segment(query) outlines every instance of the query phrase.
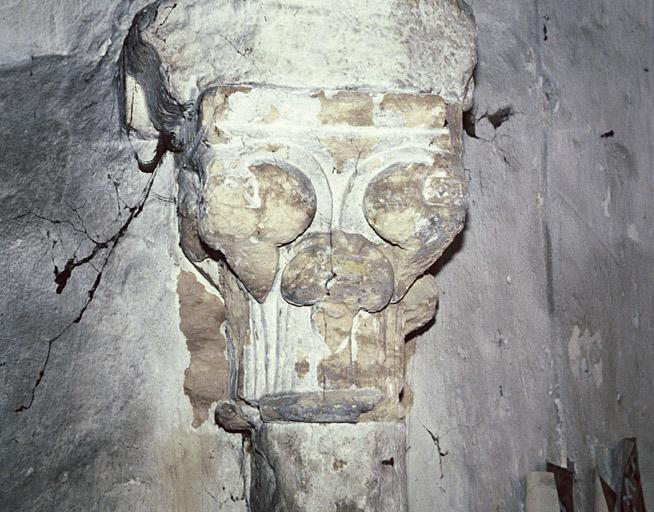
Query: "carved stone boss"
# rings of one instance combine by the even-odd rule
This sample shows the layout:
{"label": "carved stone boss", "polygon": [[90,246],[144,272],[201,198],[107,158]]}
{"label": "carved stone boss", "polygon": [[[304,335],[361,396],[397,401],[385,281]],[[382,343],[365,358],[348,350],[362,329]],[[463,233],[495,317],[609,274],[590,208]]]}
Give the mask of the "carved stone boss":
{"label": "carved stone boss", "polygon": [[[466,205],[466,181],[461,163],[461,125],[464,96],[447,98],[410,87],[374,86],[340,87],[298,86],[294,77],[290,82],[218,84],[205,88],[191,108],[159,92],[153,93],[146,69],[160,81],[165,72],[144,64],[146,51],[166,52],[145,40],[143,17],[154,16],[147,10],[130,34],[132,47],[126,50],[127,127],[139,135],[154,132],[172,134],[171,149],[177,152],[181,243],[185,254],[216,286],[225,302],[226,321],[223,327],[227,339],[230,368],[229,396],[216,407],[216,419],[226,430],[249,433],[253,444],[250,481],[251,510],[406,510],[405,428],[403,421],[413,398],[405,378],[408,359],[406,337],[432,319],[439,295],[430,268],[463,227]],[[177,105],[181,114],[172,128],[164,126]],[[461,14],[453,2],[436,2],[438,8]],[[468,85],[470,75],[451,79]]]}

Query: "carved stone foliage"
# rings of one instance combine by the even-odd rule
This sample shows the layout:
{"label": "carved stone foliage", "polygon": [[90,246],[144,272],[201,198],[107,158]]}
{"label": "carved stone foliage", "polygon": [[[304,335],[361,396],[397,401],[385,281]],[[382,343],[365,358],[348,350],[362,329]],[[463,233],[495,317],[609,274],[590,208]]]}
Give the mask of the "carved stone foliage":
{"label": "carved stone foliage", "polygon": [[[461,111],[470,99],[474,61],[474,28],[468,16],[455,1],[411,2],[381,0],[374,5],[346,0],[196,1],[190,3],[159,1],[144,10],[134,24],[123,53],[125,120],[133,139],[147,140],[157,136],[156,153],[174,152],[178,171],[181,249],[201,274],[216,286],[224,302],[224,324],[216,327],[225,335],[229,369],[226,398],[216,408],[216,420],[226,431],[250,433],[255,450],[252,457],[251,492],[253,510],[403,510],[406,505],[403,419],[413,398],[406,380],[407,336],[428,322],[435,312],[439,294],[430,268],[463,227],[466,205],[466,181],[461,164]],[[351,443],[352,451],[340,455],[338,439]]]}
{"label": "carved stone foliage", "polygon": [[[247,338],[233,342],[240,348],[240,387],[234,393],[252,403],[266,402],[267,410],[276,410],[272,417],[308,421],[353,421],[351,411],[336,413],[345,404],[359,410],[350,400],[360,389],[366,396],[361,414],[368,418],[401,418],[405,412],[400,397],[405,386],[404,337],[433,317],[438,292],[430,276],[423,276],[463,226],[466,203],[465,181],[460,163],[459,134],[451,132],[449,117],[455,127],[461,109],[449,107],[439,96],[420,94],[299,89],[272,87],[217,87],[204,95],[198,119],[203,144],[206,173],[194,219],[199,240],[184,241],[192,247],[204,245],[224,255],[227,266],[241,284],[248,298]],[[351,391],[333,395],[316,405],[322,391]],[[325,416],[325,408],[334,410]]]}

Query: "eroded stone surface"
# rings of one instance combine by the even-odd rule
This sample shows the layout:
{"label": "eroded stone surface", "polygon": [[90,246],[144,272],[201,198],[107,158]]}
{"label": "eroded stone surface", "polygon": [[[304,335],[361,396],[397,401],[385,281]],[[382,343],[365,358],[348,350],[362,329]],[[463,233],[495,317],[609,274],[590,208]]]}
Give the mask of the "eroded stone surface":
{"label": "eroded stone surface", "polygon": [[353,425],[335,424],[314,425],[268,423],[258,432],[255,442],[260,449],[254,456],[254,471],[250,497],[253,512],[347,511],[368,512],[395,512],[405,510],[407,501],[404,466],[403,461],[406,453],[404,425],[400,423],[382,423],[372,422]]}
{"label": "eroded stone surface", "polygon": [[327,302],[332,302],[348,306],[355,313],[360,309],[372,312],[380,311],[387,305],[391,297],[393,288],[393,268],[382,252],[373,244],[360,235],[335,231],[328,234],[320,234],[305,238],[300,245],[297,253],[284,270],[281,282],[281,293],[285,300],[297,306],[307,306]]}
{"label": "eroded stone surface", "polygon": [[[341,422],[401,420],[412,403],[412,394],[406,383],[405,336],[433,318],[438,295],[432,276],[417,279],[432,265],[463,226],[466,204],[465,181],[459,161],[458,134],[452,134],[445,121],[453,115],[441,98],[432,95],[343,91],[312,91],[247,86],[218,88],[204,97],[200,114],[203,137],[210,148],[197,232],[205,244],[224,253],[228,266],[220,271],[237,279],[246,291],[247,327],[239,320],[241,340],[234,341],[233,367],[239,368],[234,394],[258,405],[263,422]],[[252,421],[220,415],[220,422],[228,429],[248,428]],[[255,480],[263,477],[264,467],[255,463]],[[222,294],[244,291],[219,287]],[[362,401],[360,393],[373,393]],[[339,507],[351,506],[344,500]]]}
{"label": "eroded stone surface", "polygon": [[209,169],[203,193],[203,205],[199,214],[199,232],[203,240],[214,249],[220,250],[243,283],[257,300],[262,301],[272,286],[278,264],[278,246],[291,242],[305,230],[313,218],[316,206],[315,193],[309,180],[300,172],[290,167],[284,168],[269,162],[251,165],[247,168],[225,169],[220,161],[215,161]]}
{"label": "eroded stone surface", "polygon": [[361,415],[372,410],[382,398],[382,394],[379,390],[372,388],[358,388],[345,390],[324,390],[320,392],[267,395],[260,400],[259,405],[262,419],[266,422],[300,422],[323,423],[356,423]]}
{"label": "eroded stone surface", "polygon": [[432,165],[416,164],[396,165],[384,171],[373,179],[366,189],[363,206],[366,219],[378,234],[394,246],[387,248],[396,269],[394,299],[399,300],[416,278],[424,273],[436,260],[462,229],[467,205],[465,187],[458,159],[454,154],[447,157],[435,155]]}
{"label": "eroded stone surface", "polygon": [[[350,386],[373,386],[383,391],[394,412],[381,405],[378,417],[404,415],[396,406],[405,373],[403,307],[395,307],[416,279],[430,267],[462,227],[466,204],[465,182],[459,160],[459,136],[449,126],[460,127],[460,107],[452,109],[439,96],[417,93],[312,90],[272,87],[226,86],[215,88],[203,96],[199,113],[200,133],[209,148],[204,158],[208,163],[199,216],[199,234],[205,244],[221,251],[235,276],[251,294],[248,338],[238,341],[243,348],[237,394],[253,402],[268,394],[344,389]],[[430,319],[421,314],[414,317],[411,331]],[[434,312],[435,291],[422,310]],[[187,252],[194,256],[197,244],[191,238]],[[364,313],[381,314],[369,320]]]}
{"label": "eroded stone surface", "polygon": [[470,78],[475,61],[475,33],[472,18],[451,0],[437,0],[427,3],[409,1],[383,0],[370,4],[363,2],[317,0],[308,3],[270,0],[211,3],[207,0],[182,2],[161,1],[148,23],[143,23],[143,38],[153,46],[166,64],[170,86],[176,97],[183,101],[193,99],[196,93],[216,84],[254,83],[306,87],[350,88],[369,87],[416,91],[432,91],[452,102],[462,102],[471,91]]}

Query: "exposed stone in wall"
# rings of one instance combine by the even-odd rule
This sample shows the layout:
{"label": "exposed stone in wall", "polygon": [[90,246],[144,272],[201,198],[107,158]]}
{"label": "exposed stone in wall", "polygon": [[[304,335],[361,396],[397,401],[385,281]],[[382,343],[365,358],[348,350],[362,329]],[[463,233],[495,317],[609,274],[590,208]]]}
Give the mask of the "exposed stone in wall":
{"label": "exposed stone in wall", "polygon": [[218,296],[208,292],[192,272],[182,271],[177,275],[177,293],[179,300],[180,328],[185,337],[190,355],[189,367],[185,370],[184,391],[193,406],[194,415],[193,426],[198,428],[210,415],[210,407],[220,401],[228,398],[229,370],[227,355],[227,343],[221,331],[221,327],[225,319],[225,311],[224,304]]}

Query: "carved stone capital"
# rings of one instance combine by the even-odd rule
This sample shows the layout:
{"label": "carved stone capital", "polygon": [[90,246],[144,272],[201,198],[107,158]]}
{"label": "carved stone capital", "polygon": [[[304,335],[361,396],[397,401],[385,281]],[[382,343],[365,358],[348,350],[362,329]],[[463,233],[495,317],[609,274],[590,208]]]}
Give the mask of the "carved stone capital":
{"label": "carved stone capital", "polygon": [[[198,120],[204,146],[203,162],[206,172],[195,219],[200,243],[223,255],[229,272],[237,279],[242,306],[240,337],[231,339],[238,352],[239,380],[234,395],[252,404],[266,403],[266,410],[276,412],[265,416],[312,422],[349,422],[361,419],[401,419],[405,410],[405,337],[433,317],[438,294],[432,275],[424,275],[463,226],[466,202],[466,185],[460,162],[459,134],[452,131],[461,112],[435,95],[352,91],[303,90],[273,87],[229,86],[207,91],[202,100]],[[230,291],[219,284],[223,296]]]}
{"label": "carved stone capital", "polygon": [[[407,336],[433,319],[439,294],[430,268],[464,226],[467,183],[461,163],[461,112],[469,99],[474,58],[474,30],[470,20],[454,1],[364,3],[343,1],[205,2],[189,4],[160,2],[143,11],[131,31],[123,55],[126,124],[134,138],[159,137],[177,156],[181,247],[189,259],[215,285],[225,303],[225,330],[230,365],[227,401],[217,407],[217,422],[227,430],[247,433],[253,442],[252,510],[380,510],[402,510],[406,507],[403,420],[413,399],[406,380]],[[334,488],[331,504],[317,504],[326,497],[319,487]],[[374,480],[394,482],[389,489],[374,487]],[[345,441],[351,445],[346,454],[339,455]]]}

